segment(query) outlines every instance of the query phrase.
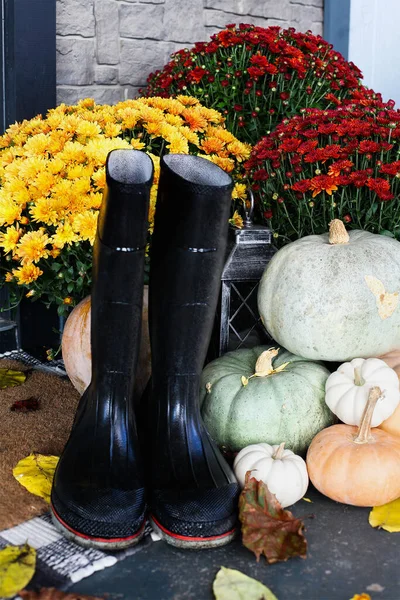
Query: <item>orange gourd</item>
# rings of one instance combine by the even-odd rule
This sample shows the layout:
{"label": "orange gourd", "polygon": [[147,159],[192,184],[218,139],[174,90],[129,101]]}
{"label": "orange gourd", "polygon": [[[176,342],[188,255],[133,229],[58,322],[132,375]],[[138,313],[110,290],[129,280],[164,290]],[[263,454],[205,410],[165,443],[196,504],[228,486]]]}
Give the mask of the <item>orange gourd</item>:
{"label": "orange gourd", "polygon": [[[400,438],[400,403],[392,415],[379,426],[382,429],[387,432]],[[394,369],[400,379],[400,350],[395,350],[384,355],[379,357],[382,360],[390,367]]]}
{"label": "orange gourd", "polygon": [[367,404],[359,427],[341,424],[332,426],[321,431],[312,441],[308,451],[306,461],[310,479],[314,486],[323,494],[336,501],[357,506],[380,506],[400,497],[400,439],[378,428],[371,429],[370,425],[375,405],[382,393],[379,387],[373,387],[370,392]]}

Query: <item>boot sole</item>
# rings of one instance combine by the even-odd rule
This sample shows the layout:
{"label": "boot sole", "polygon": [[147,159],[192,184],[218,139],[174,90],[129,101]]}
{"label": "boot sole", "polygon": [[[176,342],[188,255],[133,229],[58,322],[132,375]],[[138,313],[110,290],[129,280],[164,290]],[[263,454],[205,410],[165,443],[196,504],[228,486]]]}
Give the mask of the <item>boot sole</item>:
{"label": "boot sole", "polygon": [[55,511],[52,505],[51,508],[51,515],[52,521],[55,527],[63,536],[79,545],[87,548],[91,548],[108,551],[118,551],[136,545],[143,538],[145,531],[145,526],[146,520],[144,520],[142,525],[138,532],[127,538],[118,538],[112,539],[95,537],[91,537],[74,530],[63,521]]}
{"label": "boot sole", "polygon": [[169,544],[175,547],[179,548],[196,550],[216,548],[229,544],[237,535],[237,530],[236,528],[224,534],[216,536],[202,538],[198,537],[188,537],[179,535],[169,531],[164,527],[153,517],[153,516],[149,516],[149,521],[156,534]]}

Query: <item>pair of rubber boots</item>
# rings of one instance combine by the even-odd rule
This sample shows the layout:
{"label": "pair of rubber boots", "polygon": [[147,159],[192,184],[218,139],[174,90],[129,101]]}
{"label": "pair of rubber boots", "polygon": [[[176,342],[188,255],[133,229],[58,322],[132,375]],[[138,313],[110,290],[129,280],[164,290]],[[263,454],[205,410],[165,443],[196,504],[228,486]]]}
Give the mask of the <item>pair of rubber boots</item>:
{"label": "pair of rubber boots", "polygon": [[153,163],[146,153],[133,150],[113,150],[108,157],[106,167],[107,184],[100,212],[94,249],[91,315],[92,380],[80,401],[71,434],[57,467],[51,497],[53,520],[66,536],[83,545],[105,549],[120,549],[137,543],[143,535],[147,516],[156,532],[174,546],[198,549],[223,545],[233,538],[237,523],[238,484],[231,470],[205,429],[200,414],[199,400],[200,378],[213,326],[226,247],[232,186],[231,177],[210,161],[191,155],[166,155],[162,160],[150,261],[149,320],[152,360],[151,388],[147,402],[147,425],[136,426],[133,391],[140,341],[145,255],[148,227],[149,196],[153,178]]}

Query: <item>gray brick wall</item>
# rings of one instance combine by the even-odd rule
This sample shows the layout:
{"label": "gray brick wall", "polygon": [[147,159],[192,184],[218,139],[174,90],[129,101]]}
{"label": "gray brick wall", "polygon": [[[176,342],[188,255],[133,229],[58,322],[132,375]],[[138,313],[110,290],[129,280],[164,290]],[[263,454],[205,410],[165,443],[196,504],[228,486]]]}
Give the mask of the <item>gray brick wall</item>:
{"label": "gray brick wall", "polygon": [[74,103],[83,97],[93,97],[99,103],[113,103],[136,96],[139,88],[144,86],[147,75],[167,62],[171,53],[195,42],[208,39],[211,34],[223,28],[228,23],[251,23],[261,26],[278,25],[282,27],[292,26],[301,31],[311,30],[317,34],[322,34],[323,20],[323,0],[57,0],[57,102]]}

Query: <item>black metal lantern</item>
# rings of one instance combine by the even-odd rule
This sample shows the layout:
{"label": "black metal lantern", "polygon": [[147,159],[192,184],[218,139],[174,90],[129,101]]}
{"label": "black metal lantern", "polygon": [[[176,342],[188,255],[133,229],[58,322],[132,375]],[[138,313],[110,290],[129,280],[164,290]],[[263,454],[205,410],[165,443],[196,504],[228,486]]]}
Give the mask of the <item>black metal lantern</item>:
{"label": "black metal lantern", "polygon": [[250,190],[250,209],[246,211],[243,229],[232,231],[225,265],[221,279],[221,300],[220,311],[216,324],[214,339],[214,354],[221,355],[228,351],[244,347],[252,347],[269,340],[259,316],[257,306],[257,292],[260,279],[266,267],[276,250],[272,244],[272,233],[266,226],[253,224],[254,198]]}

